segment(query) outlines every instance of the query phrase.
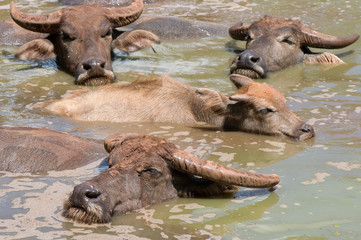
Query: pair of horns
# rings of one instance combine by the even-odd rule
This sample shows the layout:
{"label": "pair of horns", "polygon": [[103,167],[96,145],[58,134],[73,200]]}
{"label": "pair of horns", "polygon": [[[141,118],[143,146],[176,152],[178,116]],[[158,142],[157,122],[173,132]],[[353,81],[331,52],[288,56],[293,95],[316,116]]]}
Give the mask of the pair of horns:
{"label": "pair of horns", "polygon": [[[301,43],[309,47],[320,48],[331,49],[342,48],[347,46],[353,43],[359,39],[359,35],[358,34],[348,37],[338,37],[325,34],[315,31],[302,25],[300,29],[302,36]],[[244,24],[240,22],[235,24],[229,28],[229,34],[233,39],[238,40],[246,41],[248,37],[248,32],[251,25],[242,26]]]}
{"label": "pair of horns", "polygon": [[[278,184],[280,180],[276,174],[261,174],[244,171],[227,167],[223,165],[207,160],[202,160],[191,154],[178,149],[174,146],[174,148],[168,148],[159,153],[168,163],[171,167],[180,171],[194,175],[219,183],[242,186],[242,187],[261,188],[270,188]],[[130,133],[124,134],[116,134],[108,136],[104,141],[105,147],[108,152],[112,151],[117,145],[128,139],[133,139],[138,137],[141,141],[141,136]],[[160,139],[159,139],[159,141],[165,141]]]}
{"label": "pair of horns", "polygon": [[[31,31],[43,33],[48,33],[53,34],[57,32],[60,25],[63,12],[63,9],[57,11],[49,14],[33,15],[27,14],[22,12],[15,6],[14,2],[10,2],[10,14],[13,19],[17,24],[26,29]],[[135,0],[130,6],[119,8],[99,8],[99,11],[103,11],[105,16],[109,19],[113,26],[115,28],[127,25],[133,22],[138,19],[142,12],[144,7],[143,0]]]}

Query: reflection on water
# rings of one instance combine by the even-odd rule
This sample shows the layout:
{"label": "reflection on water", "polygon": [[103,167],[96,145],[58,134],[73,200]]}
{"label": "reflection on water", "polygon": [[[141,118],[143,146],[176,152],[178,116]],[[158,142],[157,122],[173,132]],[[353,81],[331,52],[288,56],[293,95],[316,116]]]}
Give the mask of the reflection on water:
{"label": "reflection on water", "polygon": [[[90,226],[72,223],[62,217],[62,203],[74,185],[91,178],[105,169],[99,166],[101,160],[79,169],[60,172],[53,172],[43,175],[0,173],[0,239],[38,238],[43,239],[67,238],[78,239],[102,238],[193,239],[296,239],[357,239],[361,232],[360,212],[361,192],[361,93],[361,44],[360,40],[348,48],[330,51],[341,55],[346,64],[331,68],[322,66],[301,64],[273,74],[265,81],[285,95],[289,107],[301,118],[314,126],[316,130],[316,139],[302,143],[293,142],[287,139],[236,132],[222,132],[206,127],[170,124],[130,123],[123,124],[78,122],[60,118],[31,108],[32,104],[46,100],[58,98],[69,89],[79,89],[73,85],[73,77],[58,70],[54,61],[38,63],[17,61],[13,56],[14,47],[1,47],[0,64],[0,125],[21,125],[35,127],[46,127],[80,136],[102,139],[113,132],[129,132],[146,133],[165,138],[179,147],[204,159],[212,160],[228,166],[266,173],[277,173],[281,178],[281,183],[274,193],[242,189],[233,195],[227,195],[214,199],[176,199],[121,216],[114,217],[111,224]],[[272,1],[224,0],[175,1],[168,0],[146,6],[145,15],[169,15],[221,23],[228,25],[241,20],[247,23],[257,20],[267,14],[278,17],[295,17],[310,27],[325,33],[346,36],[361,32],[360,18],[361,6],[360,1],[312,1],[306,0],[290,2],[283,0]],[[191,42],[165,42],[156,46],[157,54],[148,49],[127,56],[117,51],[113,67],[119,81],[130,81],[140,76],[155,74],[169,74],[176,79],[194,86],[214,88],[228,95],[234,91],[227,77],[235,53],[229,50],[229,46],[245,47],[243,43],[232,42],[228,36]],[[17,1],[19,8],[29,13],[50,12],[63,7],[55,1]],[[8,5],[10,0],[0,2],[0,20],[9,20]]]}

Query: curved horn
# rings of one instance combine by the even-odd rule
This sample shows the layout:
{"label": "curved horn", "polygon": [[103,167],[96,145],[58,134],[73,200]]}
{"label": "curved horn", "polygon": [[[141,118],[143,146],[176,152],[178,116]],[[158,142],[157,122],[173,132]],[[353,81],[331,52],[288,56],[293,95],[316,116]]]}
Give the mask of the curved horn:
{"label": "curved horn", "polygon": [[303,39],[303,43],[308,46],[310,47],[321,48],[331,49],[342,48],[347,46],[353,43],[359,39],[359,35],[357,34],[354,35],[349,37],[338,37],[320,33],[309,28],[302,26],[301,31],[302,31]]}
{"label": "curved horn", "polygon": [[133,22],[138,19],[142,12],[144,7],[143,0],[134,0],[134,1],[130,6],[119,8],[105,8],[105,12],[108,19],[112,24],[114,28],[115,28],[127,25]]}
{"label": "curved horn", "polygon": [[104,140],[104,146],[105,150],[109,153],[119,144],[121,144],[124,140],[132,138],[139,137],[139,134],[133,133],[122,133],[118,134],[114,134],[107,136]]}
{"label": "curved horn", "polygon": [[278,176],[275,174],[270,175],[254,173],[230,168],[216,163],[211,161],[202,160],[198,158],[193,155],[181,150],[177,149],[172,152],[173,158],[171,162],[172,167],[181,171],[193,174],[215,182],[221,183],[241,186],[245,187],[260,188],[269,188],[274,186],[278,184],[280,180]]}
{"label": "curved horn", "polygon": [[60,22],[61,18],[61,14],[60,10],[52,13],[39,15],[32,15],[22,12],[15,6],[14,2],[10,2],[10,14],[14,21],[20,26],[28,30],[36,32],[45,33],[56,33],[59,27]]}
{"label": "curved horn", "polygon": [[232,38],[236,40],[240,40],[244,41],[247,40],[248,34],[249,25],[245,26],[244,27],[242,22],[238,22],[229,28],[229,34]]}

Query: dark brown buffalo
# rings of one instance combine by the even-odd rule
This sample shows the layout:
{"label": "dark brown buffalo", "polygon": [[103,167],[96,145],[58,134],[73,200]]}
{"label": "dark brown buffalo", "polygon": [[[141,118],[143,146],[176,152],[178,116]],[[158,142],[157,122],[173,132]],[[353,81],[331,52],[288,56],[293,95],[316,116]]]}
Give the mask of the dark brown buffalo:
{"label": "dark brown buffalo", "polygon": [[335,55],[327,52],[315,54],[310,51],[309,47],[329,49],[342,48],[347,46],[358,40],[359,36],[356,34],[350,37],[336,37],[317,32],[304,26],[298,21],[285,18],[275,18],[267,16],[249,25],[244,26],[241,22],[234,25],[229,29],[229,33],[232,38],[237,40],[246,41],[246,49],[237,56],[234,60],[231,67],[231,73],[238,73],[253,78],[266,78],[269,72],[274,72],[301,62],[310,63],[333,64],[339,64],[344,62]]}
{"label": "dark brown buffalo", "polygon": [[73,169],[108,156],[103,146],[103,141],[83,138],[72,136],[68,134],[57,132],[42,128],[14,127],[2,127],[0,130],[0,171],[23,172],[43,172],[51,170],[59,170]]}
{"label": "dark brown buffalo", "polygon": [[114,82],[115,76],[111,66],[112,48],[118,47],[113,40],[117,40],[117,44],[127,40],[129,48],[134,51],[142,48],[151,46],[152,43],[159,43],[158,37],[151,33],[146,31],[139,31],[129,34],[125,37],[117,38],[120,33],[114,29],[116,28],[127,25],[138,19],[142,12],[144,6],[142,0],[135,0],[130,6],[118,8],[108,8],[97,5],[70,6],[49,14],[37,15],[29,15],[18,10],[12,1],[10,5],[10,10],[11,16],[16,23],[22,27],[30,31],[50,34],[46,39],[37,39],[29,42],[22,46],[16,51],[15,56],[23,60],[43,60],[51,58],[55,54],[60,66],[76,77],[75,83],[85,85],[99,85]]}
{"label": "dark brown buffalo", "polygon": [[187,86],[166,76],[161,78],[158,77],[138,80],[131,83],[115,84],[104,86],[95,90],[88,89],[71,91],[62,99],[41,103],[36,106],[47,110],[58,115],[84,121],[134,122],[165,122],[194,124],[198,122],[205,122],[220,127],[225,130],[240,131],[262,134],[286,136],[300,141],[311,138],[315,135],[312,127],[300,119],[288,109],[285,99],[281,93],[264,83],[257,83],[244,76],[234,74],[229,77],[238,90],[236,94],[228,97],[212,89],[202,88],[198,89]]}
{"label": "dark brown buffalo", "polygon": [[274,174],[270,175],[260,174],[233,169],[210,161],[201,160],[190,154],[176,148],[174,144],[152,136],[139,136],[135,134],[116,134],[105,138],[105,148],[110,153],[109,160],[109,169],[91,180],[76,186],[64,204],[65,216],[77,222],[90,224],[95,223],[105,223],[110,222],[113,215],[117,215],[177,197],[212,197],[227,190],[236,189],[233,185],[256,188],[271,188],[279,183],[279,177]]}

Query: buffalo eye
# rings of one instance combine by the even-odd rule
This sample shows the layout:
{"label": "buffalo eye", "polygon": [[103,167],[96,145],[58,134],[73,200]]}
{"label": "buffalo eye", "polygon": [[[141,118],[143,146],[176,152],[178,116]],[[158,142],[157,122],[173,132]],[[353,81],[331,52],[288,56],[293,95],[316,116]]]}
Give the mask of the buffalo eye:
{"label": "buffalo eye", "polygon": [[265,115],[269,113],[274,112],[272,109],[267,108],[265,109],[261,109],[259,112]]}
{"label": "buffalo eye", "polygon": [[153,168],[147,168],[149,169],[145,169],[141,172],[144,173],[150,174],[155,176],[160,174],[161,173],[157,170]]}
{"label": "buffalo eye", "polygon": [[294,45],[295,43],[295,42],[288,38],[284,39],[281,41],[290,45]]}
{"label": "buffalo eye", "polygon": [[64,32],[62,32],[61,36],[63,41],[66,42],[70,42],[74,40],[75,40],[75,38],[70,36],[70,35]]}
{"label": "buffalo eye", "polygon": [[111,36],[112,34],[112,29],[109,29],[106,33],[101,36],[103,38],[108,37],[106,36]]}

